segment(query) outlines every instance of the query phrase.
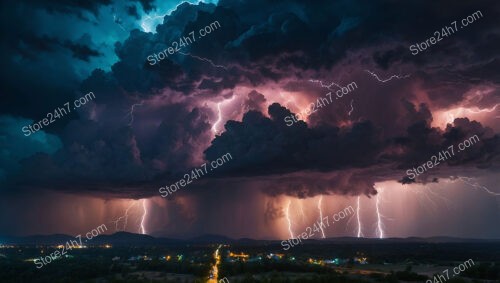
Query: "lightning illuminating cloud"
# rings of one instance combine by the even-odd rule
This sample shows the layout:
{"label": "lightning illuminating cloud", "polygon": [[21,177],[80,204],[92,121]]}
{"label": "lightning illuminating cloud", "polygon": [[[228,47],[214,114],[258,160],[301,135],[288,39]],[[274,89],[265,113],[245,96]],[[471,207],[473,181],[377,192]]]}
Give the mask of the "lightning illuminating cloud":
{"label": "lightning illuminating cloud", "polygon": [[[457,117],[465,116],[466,114],[465,113],[477,114],[486,113],[491,113],[495,112],[497,107],[500,106],[500,104],[496,104],[490,108],[485,108],[481,109],[477,107],[475,107],[475,109],[460,107],[453,109],[448,110],[445,112],[447,120],[446,123],[448,124],[452,124]],[[500,116],[496,116],[495,118],[499,118]]]}
{"label": "lightning illuminating cloud", "polygon": [[214,123],[212,126],[212,131],[215,135],[216,134],[218,133],[217,126],[222,120],[222,117],[221,104],[224,103],[232,101],[235,97],[233,95],[233,97],[227,100],[217,103],[217,106],[218,118]]}
{"label": "lightning illuminating cloud", "polygon": [[144,32],[150,33],[155,33],[155,29],[158,24],[162,23],[164,18],[168,13],[166,13],[162,15],[157,15],[151,16],[147,15],[143,17],[140,21],[140,25]]}
{"label": "lightning illuminating cloud", "polygon": [[[287,107],[288,107],[289,102],[290,103],[294,103],[292,104],[294,105],[296,109],[300,110],[300,108],[297,104],[294,97],[291,95],[289,95],[289,98],[285,101],[284,101],[283,105]],[[280,96],[284,99],[286,99],[283,94],[283,93],[279,92]]]}

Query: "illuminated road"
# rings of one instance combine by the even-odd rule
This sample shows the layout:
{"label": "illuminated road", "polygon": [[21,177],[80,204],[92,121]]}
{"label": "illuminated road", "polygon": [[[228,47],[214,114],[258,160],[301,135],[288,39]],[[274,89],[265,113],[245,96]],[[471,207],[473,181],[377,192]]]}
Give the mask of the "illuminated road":
{"label": "illuminated road", "polygon": [[214,253],[215,264],[212,266],[212,270],[211,273],[213,278],[209,278],[207,282],[208,283],[217,283],[218,281],[218,267],[220,264],[221,258],[219,252],[221,245],[219,245],[219,246],[215,252]]}

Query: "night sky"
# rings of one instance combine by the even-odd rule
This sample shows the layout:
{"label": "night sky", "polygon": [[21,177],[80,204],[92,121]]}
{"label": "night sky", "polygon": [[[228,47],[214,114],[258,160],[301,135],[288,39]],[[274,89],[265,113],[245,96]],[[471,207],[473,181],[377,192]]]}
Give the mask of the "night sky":
{"label": "night sky", "polygon": [[[261,239],[285,239],[302,232],[322,215],[331,215],[351,206],[358,212],[325,229],[325,237],[360,236],[377,238],[446,236],[474,238],[500,238],[500,30],[500,5],[498,1],[390,1],[372,0],[319,1],[223,0],[219,1],[103,0],[93,1],[23,0],[1,2],[0,162],[0,235],[82,234],[104,223],[110,228],[107,232],[123,231],[175,238],[188,238],[208,234]],[[167,197],[161,197],[158,189],[175,183],[203,163],[213,161],[230,152],[232,159]],[[96,97],[28,136],[22,128],[44,119],[51,112],[92,92]],[[423,164],[453,144],[455,155],[411,179],[406,171]],[[150,55],[161,52],[193,31],[197,40],[153,65],[147,59]],[[409,47],[427,40],[456,20],[459,29],[414,55]],[[286,117],[303,111],[331,92],[332,102],[289,126]],[[459,153],[457,145],[475,135],[480,139]],[[221,25],[202,38],[197,31],[215,22]],[[358,87],[341,97],[334,93],[353,82]],[[483,15],[464,27],[460,22],[478,11]]]}

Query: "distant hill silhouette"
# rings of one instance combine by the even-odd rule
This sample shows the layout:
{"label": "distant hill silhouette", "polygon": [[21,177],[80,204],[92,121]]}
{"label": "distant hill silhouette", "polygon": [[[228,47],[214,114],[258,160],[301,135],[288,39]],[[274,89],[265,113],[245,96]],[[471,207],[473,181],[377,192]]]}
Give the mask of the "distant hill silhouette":
{"label": "distant hill silhouette", "polygon": [[[82,243],[88,245],[97,245],[110,244],[114,246],[162,246],[192,244],[230,244],[251,245],[274,244],[279,244],[282,240],[259,240],[247,238],[235,239],[220,235],[208,234],[189,239],[176,239],[151,236],[126,232],[118,232],[110,235],[100,235],[92,239],[85,242],[86,238],[82,234]],[[443,243],[500,242],[500,239],[467,239],[448,237],[437,237],[421,238],[417,237],[401,238],[389,238],[383,239],[371,238],[339,237],[338,238],[316,239],[303,240],[302,243],[312,244],[335,243],[371,244],[410,243]],[[52,245],[63,244],[71,240],[79,240],[72,236],[61,234],[54,234],[52,235],[37,235],[21,237],[13,236],[0,236],[0,244],[15,245]]]}

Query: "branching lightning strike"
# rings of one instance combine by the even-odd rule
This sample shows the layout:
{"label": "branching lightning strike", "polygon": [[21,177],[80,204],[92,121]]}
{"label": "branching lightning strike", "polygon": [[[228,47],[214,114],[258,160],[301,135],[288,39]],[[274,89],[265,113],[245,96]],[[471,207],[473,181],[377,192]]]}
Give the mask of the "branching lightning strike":
{"label": "branching lightning strike", "polygon": [[474,183],[472,183],[474,179],[469,177],[458,176],[456,177],[464,183],[471,186],[475,189],[481,189],[485,191],[489,194],[495,196],[500,196],[500,193],[498,193],[491,191],[487,188],[484,186],[483,186],[476,182]]}
{"label": "branching lightning strike", "polygon": [[[134,200],[126,209],[124,215],[121,216],[115,220],[110,222],[115,223],[115,230],[118,231],[124,231],[127,229],[129,214],[131,209],[139,203],[139,200]],[[146,219],[147,213],[147,208],[146,199],[142,199],[142,205],[143,213],[141,217],[141,223],[139,227],[139,231],[143,234],[147,233],[145,226]],[[120,223],[122,223],[120,229]]]}
{"label": "branching lightning strike", "polygon": [[364,70],[367,72],[372,76],[376,78],[379,82],[385,83],[392,80],[393,79],[402,79],[410,77],[410,75],[393,75],[387,79],[382,79],[375,73],[369,70]]}
{"label": "branching lightning strike", "polygon": [[[475,110],[474,110],[467,108],[460,107],[455,109],[449,110],[445,112],[447,117],[447,124],[453,124],[455,118],[464,112],[473,113],[471,114],[491,113],[495,111],[498,106],[500,106],[500,104],[495,104],[493,107],[489,108],[479,109],[477,106]],[[500,116],[496,116],[495,118],[500,118]]]}
{"label": "branching lightning strike", "polygon": [[229,69],[226,67],[221,65],[217,65],[213,63],[213,61],[207,58],[205,58],[190,54],[191,53],[186,53],[179,51],[177,52],[183,55],[191,57],[199,60],[202,61],[208,62],[210,64],[214,67],[217,68],[221,68],[227,71]]}
{"label": "branching lightning strike", "polygon": [[122,220],[123,222],[123,223],[121,231],[125,231],[126,227],[128,223],[129,211],[131,208],[137,204],[135,201],[129,205],[125,211],[125,214],[119,217],[117,220],[111,222],[115,224],[115,229],[116,231],[120,231],[118,227],[118,225]]}
{"label": "branching lightning strike", "polygon": [[331,91],[334,91],[331,89],[329,89],[333,86],[335,86],[339,88],[340,89],[342,89],[342,87],[336,83],[334,82],[329,83],[331,84],[324,84],[322,80],[316,80],[310,79],[309,82],[315,83],[319,83],[322,88],[326,88]]}

